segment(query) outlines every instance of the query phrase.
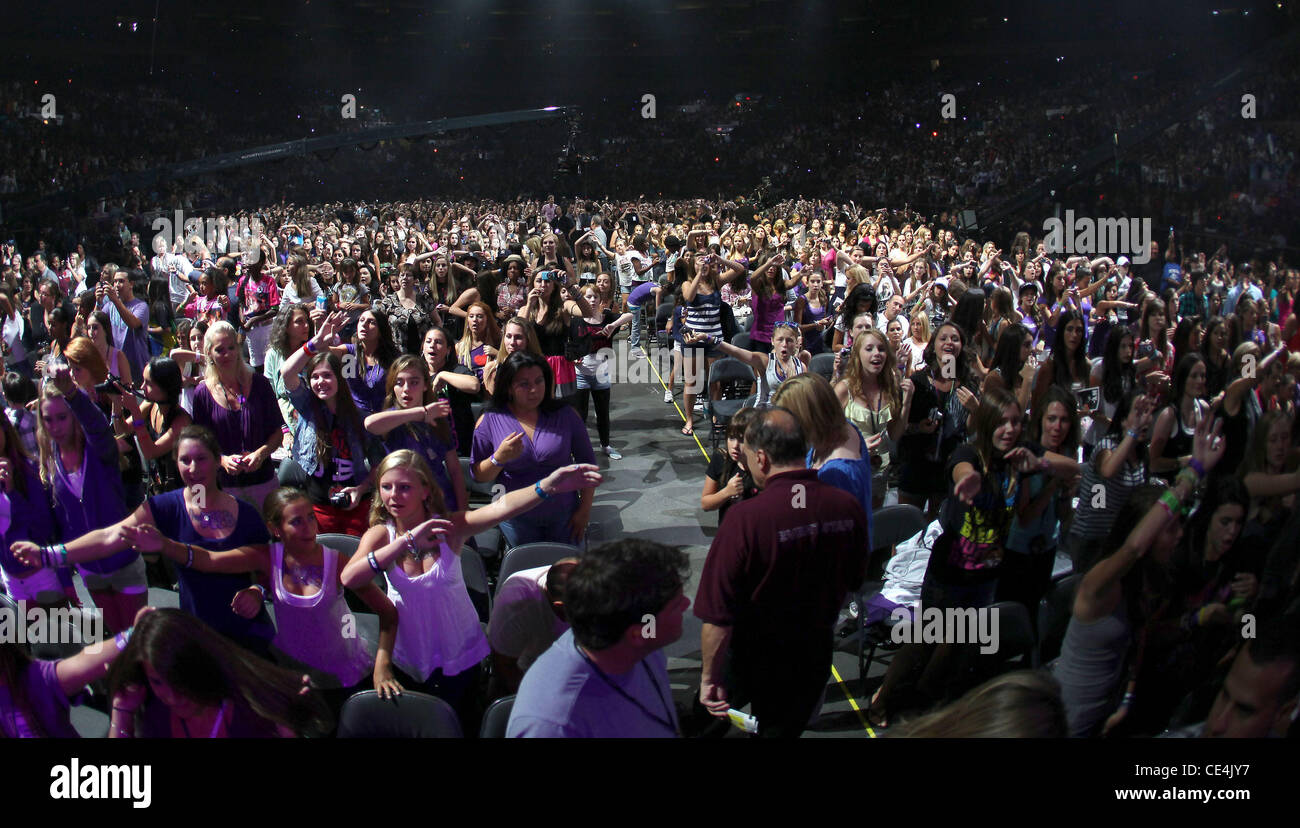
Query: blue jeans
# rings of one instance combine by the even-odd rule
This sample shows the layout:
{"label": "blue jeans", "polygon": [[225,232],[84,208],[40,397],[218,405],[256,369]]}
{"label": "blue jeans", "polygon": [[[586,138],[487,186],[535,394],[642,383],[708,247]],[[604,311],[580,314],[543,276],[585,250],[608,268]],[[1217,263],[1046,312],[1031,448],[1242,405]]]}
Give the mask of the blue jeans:
{"label": "blue jeans", "polygon": [[[643,309],[641,305],[629,306],[629,310],[633,315],[630,325],[629,347],[637,347],[640,343]],[[625,296],[630,295],[631,291],[641,284],[640,282],[634,282],[632,286],[626,291]]]}
{"label": "blue jeans", "polygon": [[579,545],[570,534],[568,524],[574,512],[566,508],[556,508],[549,504],[543,504],[533,510],[501,523],[499,527],[504,537],[507,549],[527,543],[540,542],[554,542]]}

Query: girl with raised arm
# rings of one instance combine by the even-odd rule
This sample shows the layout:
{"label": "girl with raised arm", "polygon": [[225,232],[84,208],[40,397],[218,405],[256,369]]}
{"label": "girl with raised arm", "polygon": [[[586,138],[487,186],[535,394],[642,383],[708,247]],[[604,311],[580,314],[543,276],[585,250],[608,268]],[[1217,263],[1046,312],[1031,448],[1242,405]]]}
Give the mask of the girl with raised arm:
{"label": "girl with raised arm", "polygon": [[375,574],[384,573],[388,583],[388,600],[395,604],[400,622],[392,658],[403,686],[432,693],[458,708],[464,718],[472,704],[481,661],[491,652],[462,575],[460,555],[464,541],[557,495],[598,486],[602,479],[593,464],[561,467],[531,486],[508,493],[488,506],[470,511],[448,511],[423,457],[406,449],[388,455],[377,469],[379,496],[372,507],[371,526],[363,535],[357,552],[343,570],[343,584],[352,589],[371,582]]}
{"label": "girl with raised arm", "polygon": [[[118,522],[126,512],[125,495],[119,464],[119,451],[111,427],[96,404],[73,384],[70,368],[62,368],[42,388],[39,399],[37,439],[40,452],[39,460],[42,483],[52,491],[55,517],[62,537],[69,540]],[[104,613],[104,624],[113,631],[125,629],[146,601],[147,587],[144,563],[133,549],[121,548],[102,560],[88,561],[77,567],[92,598]],[[55,567],[66,567],[70,561],[59,560]]]}

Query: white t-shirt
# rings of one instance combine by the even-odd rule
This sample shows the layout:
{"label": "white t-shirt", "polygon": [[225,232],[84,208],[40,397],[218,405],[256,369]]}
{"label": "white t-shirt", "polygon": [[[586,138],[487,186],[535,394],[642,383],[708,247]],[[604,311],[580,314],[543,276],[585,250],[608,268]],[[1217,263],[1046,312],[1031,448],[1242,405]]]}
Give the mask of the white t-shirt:
{"label": "white t-shirt", "polygon": [[493,651],[517,659],[520,670],[524,671],[568,629],[568,625],[555,614],[545,588],[550,565],[514,572],[499,588],[489,623],[488,638]]}
{"label": "white t-shirt", "polygon": [[177,254],[167,253],[161,256],[155,256],[152,260],[152,267],[156,273],[169,272],[169,289],[171,301],[174,306],[186,300],[189,294],[187,286],[189,277],[193,274],[195,269],[190,261],[184,256]]}
{"label": "white t-shirt", "polygon": [[616,267],[618,272],[620,287],[630,288],[635,281],[646,281],[647,275],[637,276],[636,269],[643,268],[647,263],[646,259],[639,251],[629,249],[626,253],[616,256]]}
{"label": "white t-shirt", "polygon": [[310,296],[304,297],[300,297],[292,280],[287,280],[282,290],[282,301],[286,301],[295,304],[303,302],[314,302],[317,296],[325,295],[315,277],[310,277],[310,284],[312,292]]}

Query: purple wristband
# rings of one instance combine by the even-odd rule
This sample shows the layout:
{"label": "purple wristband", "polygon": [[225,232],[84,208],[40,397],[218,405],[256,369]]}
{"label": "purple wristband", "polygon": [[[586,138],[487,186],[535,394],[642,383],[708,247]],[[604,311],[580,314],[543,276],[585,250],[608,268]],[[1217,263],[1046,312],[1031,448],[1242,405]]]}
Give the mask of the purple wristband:
{"label": "purple wristband", "polygon": [[1204,479],[1207,473],[1205,467],[1199,460],[1194,457],[1192,457],[1189,461],[1188,465],[1197,475],[1199,479]]}

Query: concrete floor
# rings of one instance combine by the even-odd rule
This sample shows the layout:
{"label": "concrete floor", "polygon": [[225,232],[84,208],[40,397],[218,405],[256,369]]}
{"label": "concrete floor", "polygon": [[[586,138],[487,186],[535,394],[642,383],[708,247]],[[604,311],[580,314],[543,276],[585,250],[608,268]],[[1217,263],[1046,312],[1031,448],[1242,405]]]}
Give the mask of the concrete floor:
{"label": "concrete floor", "polygon": [[[683,547],[690,557],[692,573],[686,593],[693,597],[698,587],[698,579],[717,526],[717,513],[705,513],[698,507],[707,465],[704,452],[710,452],[707,421],[697,412],[695,424],[701,446],[679,432],[684,422],[676,407],[663,402],[664,387],[651,370],[648,381],[614,383],[611,396],[611,444],[625,456],[612,462],[596,451],[606,479],[597,492],[591,520],[600,526],[592,541],[634,536]],[[836,652],[833,666],[844,684],[830,678],[821,714],[804,736],[870,738],[864,721],[854,709],[847,694],[852,694],[857,705],[865,707],[855,652]],[[668,647],[670,677],[680,713],[689,710],[700,679],[700,622],[688,611],[681,640]],[[868,686],[873,691],[883,675],[884,667],[878,660],[869,673]],[[593,445],[598,446],[594,410],[587,422]],[[680,408],[682,387],[680,378],[674,390]],[[615,343],[621,357],[626,351],[626,339]],[[631,372],[628,379],[641,380],[644,372]]]}

